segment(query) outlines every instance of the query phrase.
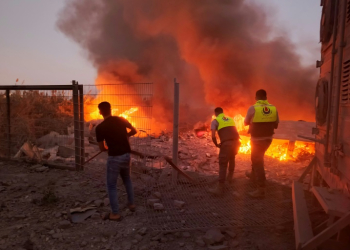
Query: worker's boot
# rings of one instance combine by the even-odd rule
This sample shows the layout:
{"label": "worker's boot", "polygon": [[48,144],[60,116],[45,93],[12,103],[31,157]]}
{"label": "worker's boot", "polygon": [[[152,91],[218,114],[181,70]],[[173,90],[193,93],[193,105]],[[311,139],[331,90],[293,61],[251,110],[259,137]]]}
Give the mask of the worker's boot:
{"label": "worker's boot", "polygon": [[255,198],[264,198],[265,196],[265,187],[258,187],[256,190],[248,193],[250,197]]}
{"label": "worker's boot", "polygon": [[218,183],[218,184],[215,188],[211,188],[207,191],[210,193],[216,196],[223,196],[225,188],[225,184],[223,183]]}

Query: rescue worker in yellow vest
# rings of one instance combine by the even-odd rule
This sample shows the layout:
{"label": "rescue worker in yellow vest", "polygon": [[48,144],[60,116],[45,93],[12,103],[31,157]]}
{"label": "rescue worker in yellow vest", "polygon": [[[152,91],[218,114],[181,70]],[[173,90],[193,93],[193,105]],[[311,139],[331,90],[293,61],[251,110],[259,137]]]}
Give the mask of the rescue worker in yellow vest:
{"label": "rescue worker in yellow vest", "polygon": [[252,172],[246,172],[246,176],[255,182],[256,186],[256,190],[249,193],[250,196],[256,198],[261,198],[265,197],[265,181],[266,181],[264,165],[264,157],[265,153],[271,144],[274,132],[274,129],[278,128],[279,119],[278,114],[276,107],[268,103],[267,98],[267,94],[265,90],[261,89],[256,92],[256,104],[249,108],[244,122],[246,126],[249,125],[249,131],[247,132],[251,134],[251,150]]}
{"label": "rescue worker in yellow vest", "polygon": [[[216,146],[220,148],[219,157],[219,183],[217,187],[209,190],[210,193],[220,196],[223,195],[225,188],[225,183],[226,179],[230,184],[232,182],[235,165],[235,156],[238,152],[240,143],[239,140],[239,135],[235,126],[234,120],[223,113],[223,108],[218,107],[214,110],[216,118],[211,123],[212,138],[213,142]],[[216,136],[216,132],[217,130],[220,140],[220,144],[217,143]],[[227,176],[227,168],[229,169]]]}

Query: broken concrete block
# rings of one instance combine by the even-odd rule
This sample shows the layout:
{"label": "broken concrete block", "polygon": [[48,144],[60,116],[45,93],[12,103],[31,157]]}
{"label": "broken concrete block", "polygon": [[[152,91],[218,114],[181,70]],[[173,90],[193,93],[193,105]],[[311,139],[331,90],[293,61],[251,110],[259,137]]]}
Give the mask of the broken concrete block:
{"label": "broken concrete block", "polygon": [[203,240],[206,244],[211,245],[215,243],[220,243],[224,240],[224,236],[221,232],[220,230],[216,229],[211,229],[207,231],[203,238]]}
{"label": "broken concrete block", "polygon": [[224,245],[218,245],[214,246],[208,246],[208,249],[215,250],[229,249],[228,248],[228,246]]}
{"label": "broken concrete block", "polygon": [[161,200],[157,199],[148,199],[147,201],[147,205],[152,206],[154,206],[154,204],[159,202]]}
{"label": "broken concrete block", "polygon": [[63,146],[59,146],[58,149],[57,156],[59,156],[63,158],[67,158],[71,157],[75,155],[75,149],[70,147]]}
{"label": "broken concrete block", "polygon": [[206,245],[202,238],[203,237],[198,237],[195,242],[198,246],[203,247]]}
{"label": "broken concrete block", "polygon": [[101,205],[105,203],[101,200],[95,200],[94,203],[94,205],[98,207],[103,206]]}
{"label": "broken concrete block", "polygon": [[174,200],[174,206],[178,208],[182,208],[185,204],[185,202],[177,200]]}
{"label": "broken concrete block", "polygon": [[153,205],[155,210],[163,210],[164,208],[163,204],[159,203],[154,203],[154,205]]}
{"label": "broken concrete block", "polygon": [[225,231],[226,235],[227,234],[232,238],[236,238],[237,235],[233,232],[228,230],[229,231]]}
{"label": "broken concrete block", "polygon": [[105,198],[103,202],[104,204],[104,206],[108,206],[110,203],[109,198]]}
{"label": "broken concrete block", "polygon": [[71,223],[67,220],[63,220],[65,221],[60,221],[58,227],[58,228],[62,229],[66,229],[70,227],[71,225]]}
{"label": "broken concrete block", "polygon": [[147,229],[148,228],[144,227],[142,228],[138,231],[138,235],[139,233],[142,237],[143,236],[147,233]]}
{"label": "broken concrete block", "polygon": [[154,192],[154,194],[153,194],[156,198],[161,199],[161,193],[159,192]]}

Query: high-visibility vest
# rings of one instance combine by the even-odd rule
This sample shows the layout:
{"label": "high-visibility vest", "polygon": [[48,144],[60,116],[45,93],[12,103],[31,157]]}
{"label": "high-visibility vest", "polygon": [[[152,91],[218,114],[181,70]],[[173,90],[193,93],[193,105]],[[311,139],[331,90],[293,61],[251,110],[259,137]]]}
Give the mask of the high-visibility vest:
{"label": "high-visibility vest", "polygon": [[216,117],[216,121],[217,121],[219,125],[218,128],[218,132],[220,139],[221,143],[225,142],[226,141],[238,140],[239,139],[239,135],[235,127],[235,123],[233,118],[225,116],[222,112],[221,114]]}
{"label": "high-visibility vest", "polygon": [[276,122],[277,120],[277,111],[276,107],[270,104],[269,104],[267,100],[259,100],[254,106],[255,112],[252,123],[272,122]]}
{"label": "high-visibility vest", "polygon": [[270,104],[269,104],[267,100],[258,100],[254,106],[255,111],[253,119],[249,129],[249,133],[250,132],[252,137],[269,137],[273,135],[277,119],[277,111],[276,107]]}
{"label": "high-visibility vest", "polygon": [[228,127],[235,126],[235,123],[233,118],[227,116],[226,117],[224,113],[219,114],[216,118],[217,122],[218,120],[219,127],[218,125],[218,130],[222,129],[223,128]]}

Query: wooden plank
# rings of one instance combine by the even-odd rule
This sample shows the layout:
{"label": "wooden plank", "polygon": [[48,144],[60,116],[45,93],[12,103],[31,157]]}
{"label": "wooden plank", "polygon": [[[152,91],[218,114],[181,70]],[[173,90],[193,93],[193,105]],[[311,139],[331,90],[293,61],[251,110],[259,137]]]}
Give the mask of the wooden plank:
{"label": "wooden plank", "polygon": [[327,188],[314,186],[311,190],[327,214],[334,216],[341,217],[345,214],[350,211],[350,199],[343,194],[338,191],[329,192]]}
{"label": "wooden plank", "polygon": [[330,239],[333,236],[350,224],[350,212],[346,214],[333,224],[329,227],[314,237],[304,244],[303,244],[301,249],[304,250],[313,250],[315,249],[323,243]]}
{"label": "wooden plank", "polygon": [[307,174],[311,171],[313,167],[316,162],[316,157],[312,157],[314,158],[312,159],[307,167],[299,178],[298,181],[299,182],[301,183]]}
{"label": "wooden plank", "polygon": [[311,239],[312,239],[313,235],[312,226],[308,212],[306,201],[304,195],[303,184],[298,182],[294,181],[292,187],[293,206],[294,228],[295,234],[296,250],[301,249],[302,245]]}

